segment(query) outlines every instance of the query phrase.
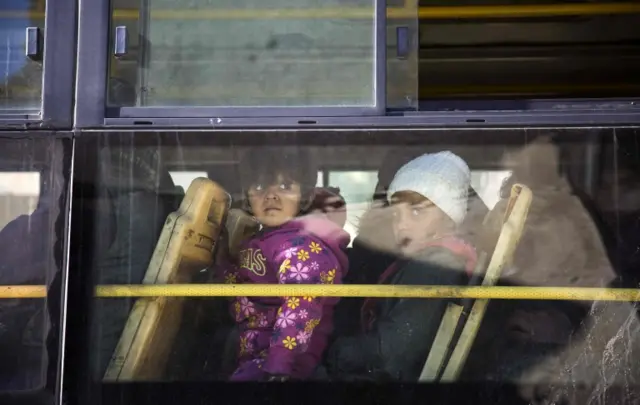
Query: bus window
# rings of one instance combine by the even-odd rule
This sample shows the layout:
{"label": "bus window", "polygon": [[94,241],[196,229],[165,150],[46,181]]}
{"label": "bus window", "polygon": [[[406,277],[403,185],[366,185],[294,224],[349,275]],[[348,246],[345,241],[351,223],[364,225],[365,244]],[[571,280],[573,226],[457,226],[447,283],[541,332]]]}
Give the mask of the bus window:
{"label": "bus window", "polygon": [[52,397],[55,388],[60,324],[60,303],[65,231],[66,180],[63,167],[65,145],[60,141],[50,137],[30,138],[21,133],[19,138],[4,137],[0,142],[0,348],[0,395],[16,391],[45,392]]}
{"label": "bus window", "polygon": [[498,171],[489,170],[485,171],[471,171],[471,183],[473,188],[488,208],[491,209],[496,205],[500,198],[501,193],[500,190],[503,185],[505,180],[511,176],[512,172],[507,170],[503,171]]}
{"label": "bus window", "polygon": [[144,107],[171,106],[252,107],[310,107],[333,106],[370,107],[375,105],[375,9],[373,0],[355,0],[349,2],[350,15],[340,15],[342,1],[321,2],[303,1],[293,4],[277,0],[244,2],[240,5],[232,1],[195,1],[185,10],[179,2],[171,0],[133,1],[113,0],[112,30],[125,29],[130,40],[126,54],[114,56],[111,62],[111,86],[123,84],[135,95],[135,100],[122,101],[112,95],[108,103],[115,106],[132,105]]}
{"label": "bus window", "polygon": [[[22,111],[26,109],[40,108],[42,83],[42,64],[37,60],[38,54],[33,57],[25,55],[25,48],[28,29],[32,30],[34,40],[42,42],[42,36],[44,32],[44,1],[18,0],[6,0],[0,6],[0,112]],[[35,29],[39,30],[40,39],[35,34]]]}
{"label": "bus window", "polygon": [[[301,134],[262,132],[235,144],[235,133],[180,132],[151,143],[146,133],[136,133],[124,143],[110,133],[79,139],[79,155],[96,153],[103,171],[90,180],[97,190],[108,188],[105,199],[83,204],[109,203],[117,214],[98,209],[77,218],[80,229],[109,223],[110,235],[82,236],[82,244],[94,246],[95,256],[81,267],[91,274],[100,295],[82,306],[91,320],[92,341],[83,357],[91,368],[84,381],[104,385],[89,395],[128,391],[136,385],[138,403],[147,403],[156,382],[169,382],[167,390],[190,381],[285,381],[289,379],[342,382],[403,382],[402,388],[429,380],[428,357],[438,349],[444,356],[442,372],[435,373],[435,382],[474,383],[491,392],[491,381],[517,388],[518,400],[579,404],[582,399],[626,390],[628,396],[636,395],[638,387],[630,383],[640,376],[635,354],[640,348],[640,325],[633,302],[611,301],[593,290],[604,287],[630,287],[634,259],[629,240],[634,231],[630,220],[640,209],[633,197],[638,191],[634,129],[556,129],[548,130],[497,129],[454,132],[412,129],[367,131],[347,130]],[[303,288],[320,283],[327,292],[343,283],[419,287],[442,285],[458,288],[472,284],[493,270],[497,279],[484,281],[489,293],[496,282],[511,299],[457,301],[446,291],[426,299],[357,298],[353,284],[338,303],[327,297],[257,297],[272,288]],[[342,230],[324,220],[305,197],[326,187],[337,187],[352,216]],[[457,316],[454,327],[473,328],[469,355],[459,356],[457,334],[442,347],[437,334],[454,307],[487,303],[479,317]],[[234,258],[214,239],[230,237],[219,231],[228,206],[236,207],[233,232],[246,232]],[[148,284],[162,284],[153,294],[170,294],[182,284],[198,284],[180,291],[181,298],[135,297],[122,283],[145,290]],[[182,207],[164,205],[166,186],[158,178],[186,184]],[[308,352],[310,336],[318,336],[312,361],[294,370],[286,360]],[[231,158],[240,166],[233,182],[224,177],[233,173],[206,169]],[[175,167],[189,167],[189,175],[209,173],[209,180],[196,180],[188,184],[175,175]],[[379,179],[389,177],[384,206],[372,203]],[[485,212],[469,222],[472,189],[478,196]],[[578,164],[573,157],[597,149],[598,165]],[[220,186],[226,183],[249,191],[234,195],[231,206]],[[591,193],[585,193],[585,183],[573,180],[594,177]],[[622,289],[617,294],[634,301],[633,290]],[[506,242],[515,250],[511,256],[504,252]],[[261,290],[248,291],[251,284],[260,284]],[[159,166],[153,157],[162,155],[164,163]],[[606,381],[608,393],[599,391]]]}
{"label": "bus window", "polygon": [[377,173],[374,171],[328,171],[328,186],[337,187],[341,190],[341,196],[345,199],[347,206],[347,218],[345,226],[345,230],[351,235],[352,241],[357,234],[358,225],[361,217],[366,211],[371,200],[377,181]]}
{"label": "bus window", "polygon": [[0,206],[4,207],[0,219],[0,227],[4,227],[14,219],[21,215],[30,215],[35,211],[38,201],[40,193],[40,172],[4,172],[0,173],[0,197],[4,201]]}
{"label": "bus window", "polygon": [[192,181],[197,178],[202,177],[207,178],[208,176],[207,172],[191,171],[170,171],[171,178],[176,186],[182,187],[183,190],[187,190]]}
{"label": "bus window", "polygon": [[[640,8],[635,1],[568,1],[540,0],[521,2],[502,0],[468,0],[452,2],[437,0],[420,0],[419,96],[425,110],[458,108],[463,109],[522,109],[531,107],[526,100],[564,98],[635,97],[640,83],[635,72],[640,61],[640,53],[637,44],[639,34],[632,27],[640,21]],[[469,100],[504,100],[502,104],[477,104]],[[443,100],[456,100],[456,104],[441,104]]]}

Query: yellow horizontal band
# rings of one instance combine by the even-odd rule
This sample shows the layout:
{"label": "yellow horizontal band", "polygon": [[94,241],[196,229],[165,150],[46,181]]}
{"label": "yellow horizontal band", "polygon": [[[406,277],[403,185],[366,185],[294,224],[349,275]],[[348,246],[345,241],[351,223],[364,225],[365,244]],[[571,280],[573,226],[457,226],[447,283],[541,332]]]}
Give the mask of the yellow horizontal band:
{"label": "yellow horizontal band", "polygon": [[[311,296],[356,297],[419,298],[460,298],[483,299],[560,300],[595,301],[640,301],[640,289],[581,288],[563,287],[514,287],[496,286],[492,287],[410,286],[366,285],[266,285],[194,284],[185,284],[181,285],[101,285],[96,288],[96,297],[156,297],[161,296],[184,297],[210,297],[257,296]],[[42,298],[46,296],[46,286],[0,286],[0,299],[21,298]]]}
{"label": "yellow horizontal band", "polygon": [[[590,15],[630,14],[640,13],[640,3],[605,3],[603,4],[570,4],[524,5],[477,6],[447,6],[419,7],[416,14],[416,10],[409,7],[391,7],[387,9],[387,17],[392,18],[451,19],[490,19]],[[372,18],[373,8],[337,7],[325,7],[310,9],[299,8],[279,9],[201,9],[183,10],[179,9],[151,10],[151,19],[197,20],[272,19],[321,19],[325,18],[348,19],[355,19]],[[21,18],[40,19],[44,18],[44,11],[4,11],[0,13],[0,18]],[[113,13],[114,18],[122,20],[136,20],[140,18],[138,9],[116,9]]]}

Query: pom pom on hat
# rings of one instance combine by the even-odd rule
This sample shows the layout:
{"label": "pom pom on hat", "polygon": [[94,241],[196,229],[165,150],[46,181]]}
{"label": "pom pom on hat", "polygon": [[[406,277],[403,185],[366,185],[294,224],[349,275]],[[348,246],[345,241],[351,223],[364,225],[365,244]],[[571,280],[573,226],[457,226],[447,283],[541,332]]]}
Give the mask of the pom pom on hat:
{"label": "pom pom on hat", "polygon": [[389,186],[387,197],[390,202],[393,194],[403,191],[411,191],[419,194],[427,198],[450,217],[458,225],[464,220],[467,210],[468,191],[470,184],[470,171],[468,165],[458,156],[449,151],[430,154],[425,154],[411,161],[400,168]]}

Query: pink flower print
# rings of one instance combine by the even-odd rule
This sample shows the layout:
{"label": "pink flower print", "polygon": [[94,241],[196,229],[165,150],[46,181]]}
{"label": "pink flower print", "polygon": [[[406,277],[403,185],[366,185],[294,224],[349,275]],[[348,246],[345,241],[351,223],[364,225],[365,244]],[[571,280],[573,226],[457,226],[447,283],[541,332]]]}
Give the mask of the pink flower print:
{"label": "pink flower print", "polygon": [[245,346],[245,350],[244,350],[246,354],[251,354],[253,352],[254,348],[253,343],[251,342],[246,342]]}
{"label": "pink flower print", "polygon": [[244,336],[248,341],[254,339],[258,334],[258,332],[254,330],[249,330],[244,333]]}
{"label": "pink flower print", "polygon": [[303,309],[299,311],[298,316],[301,319],[306,319],[308,317],[308,313],[307,310]]}
{"label": "pink flower print", "polygon": [[288,310],[284,312],[277,318],[276,323],[276,327],[281,328],[285,328],[289,326],[295,325],[296,315],[293,311]]}
{"label": "pink flower print", "polygon": [[309,333],[305,331],[300,331],[296,337],[298,341],[302,344],[306,344],[308,341],[310,337],[310,333]]}
{"label": "pink flower print", "polygon": [[268,325],[268,323],[267,318],[265,314],[259,314],[258,317],[258,326],[261,327],[267,327]]}
{"label": "pink flower print", "polygon": [[310,268],[312,271],[316,271],[318,270],[320,266],[319,266],[318,262],[315,261],[310,264]]}
{"label": "pink flower print", "polygon": [[254,304],[250,301],[249,301],[248,297],[242,297],[239,299],[241,310],[245,316],[248,316],[254,313],[255,313],[255,309]]}
{"label": "pink flower print", "polygon": [[290,247],[284,251],[284,254],[287,259],[290,259],[295,256],[298,249],[297,247]]}
{"label": "pink flower print", "polygon": [[305,266],[301,263],[299,262],[295,264],[297,265],[291,267],[290,272],[290,278],[300,281],[305,280],[309,278],[308,271],[309,273],[309,267]]}

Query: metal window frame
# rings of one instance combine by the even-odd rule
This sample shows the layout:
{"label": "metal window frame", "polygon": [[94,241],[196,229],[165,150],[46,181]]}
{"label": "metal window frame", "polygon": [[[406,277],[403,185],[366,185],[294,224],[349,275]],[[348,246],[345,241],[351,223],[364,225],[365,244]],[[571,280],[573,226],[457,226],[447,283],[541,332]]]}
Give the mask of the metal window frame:
{"label": "metal window frame", "polygon": [[[295,107],[275,109],[249,107],[245,109],[206,107],[138,107],[106,108],[109,50],[111,8],[109,0],[80,0],[80,13],[78,46],[79,54],[76,84],[75,127],[79,129],[133,129],[137,130],[154,129],[269,129],[290,128],[294,129],[345,128],[462,128],[564,126],[568,127],[585,126],[624,126],[640,124],[640,99],[605,98],[601,99],[507,100],[490,100],[466,101],[444,100],[422,101],[420,111],[389,111],[383,108],[386,103],[385,96],[379,103],[380,110],[370,115],[363,111],[357,113],[338,107],[321,108],[311,107],[299,109]],[[378,22],[377,28],[378,42],[377,75],[376,79],[378,94],[384,95],[386,91],[386,13],[385,0],[376,2]]]}
{"label": "metal window frame", "polygon": [[71,129],[73,122],[72,116],[73,106],[73,90],[75,69],[76,39],[76,0],[46,0],[45,11],[44,43],[42,64],[43,64],[41,101],[40,109],[4,110],[0,109],[0,128],[5,129],[27,128],[32,129]]}
{"label": "metal window frame", "polygon": [[109,48],[111,33],[111,13],[110,0],[80,0],[79,17],[78,64],[76,84],[75,127],[79,129],[121,125],[130,126],[141,122],[155,126],[154,122],[173,120],[180,124],[201,126],[204,121],[207,128],[226,118],[259,120],[277,117],[304,119],[308,117],[346,117],[383,116],[386,111],[386,0],[373,0],[375,12],[374,19],[374,42],[375,58],[373,62],[374,72],[374,106],[325,106],[265,107],[256,106],[244,107],[235,106],[221,107],[180,107],[107,107],[108,68],[110,55]]}
{"label": "metal window frame", "polygon": [[308,130],[329,129],[405,129],[425,128],[434,129],[462,128],[467,129],[498,128],[583,127],[617,127],[636,126],[640,124],[640,105],[629,103],[630,108],[621,109],[611,108],[598,108],[596,104],[574,101],[581,108],[498,111],[463,111],[437,112],[433,111],[402,113],[396,115],[349,117],[276,117],[248,118],[188,118],[122,119],[105,119],[107,126],[115,129],[139,131],[152,129],[179,130],[267,130],[290,129]]}

